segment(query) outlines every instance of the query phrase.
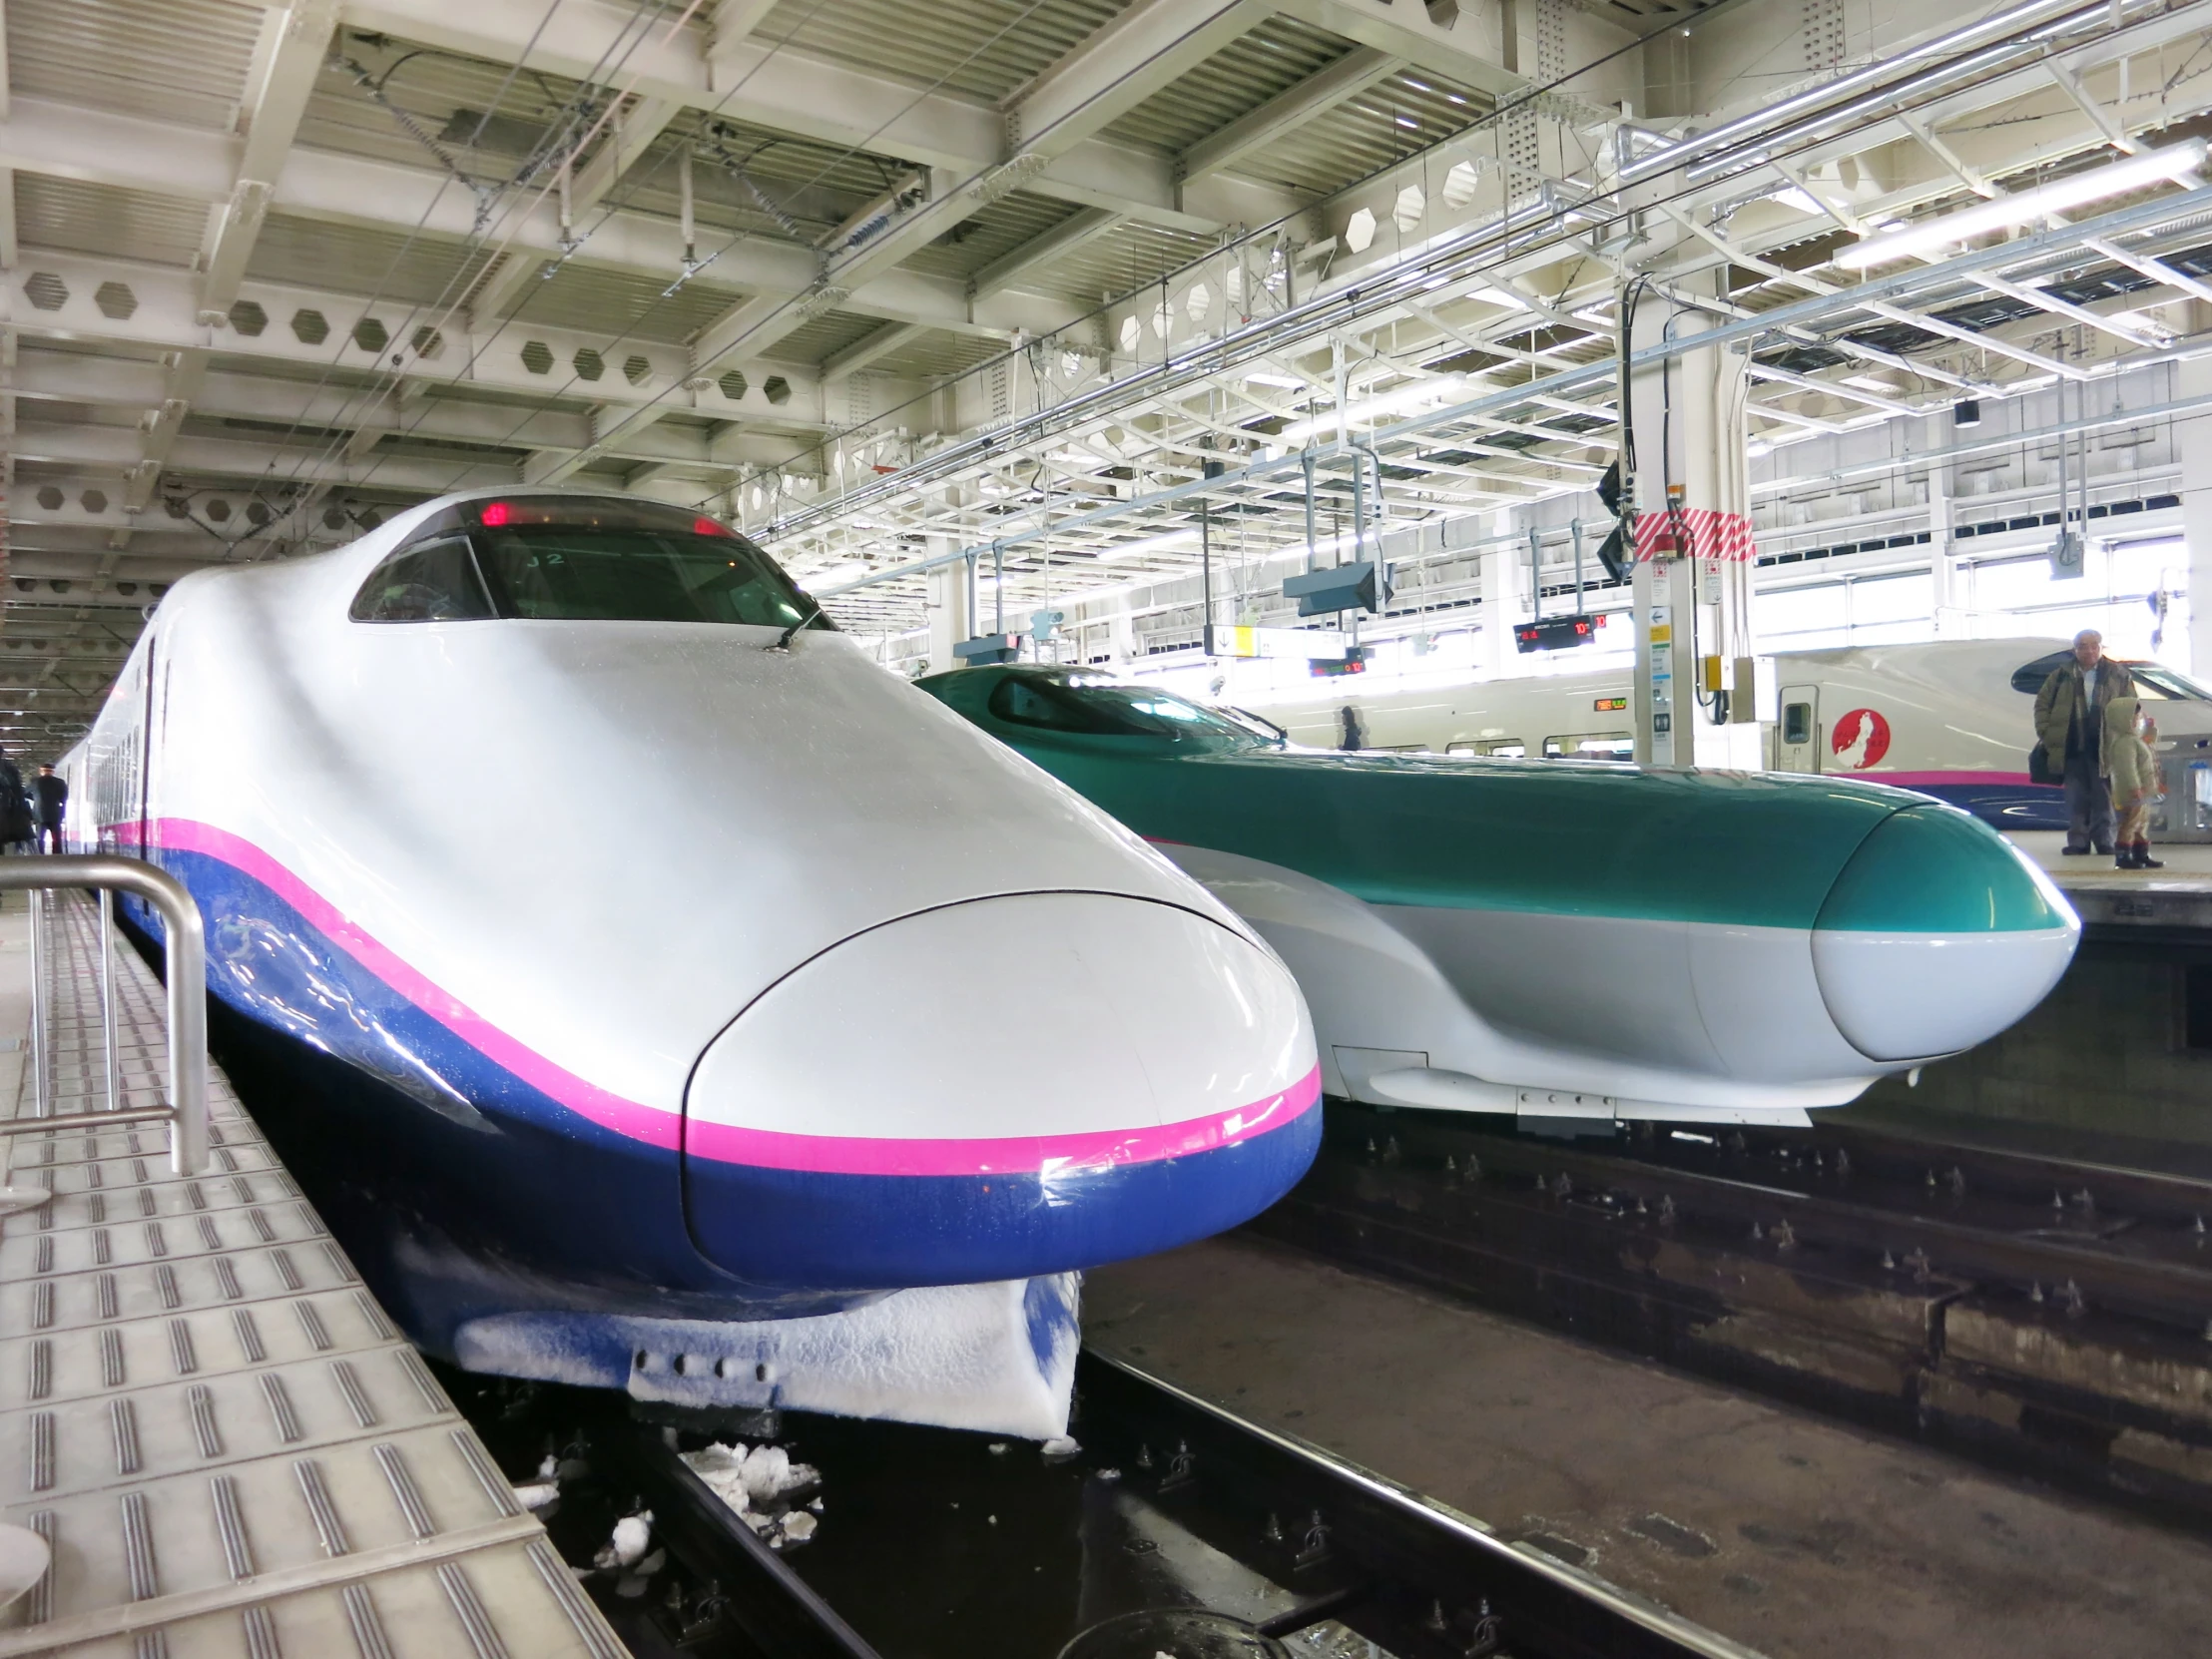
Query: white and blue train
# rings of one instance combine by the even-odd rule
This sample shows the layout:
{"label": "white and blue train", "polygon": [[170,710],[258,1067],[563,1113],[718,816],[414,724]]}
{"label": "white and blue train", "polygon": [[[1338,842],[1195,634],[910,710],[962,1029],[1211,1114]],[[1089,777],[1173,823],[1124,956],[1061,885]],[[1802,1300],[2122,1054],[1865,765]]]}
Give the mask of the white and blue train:
{"label": "white and blue train", "polygon": [[[2063,830],[2067,822],[2061,789],[2036,783],[2028,769],[2034,694],[2069,652],[2068,641],[2028,638],[1939,642],[1788,653],[1775,658],[1778,716],[1765,730],[1765,765],[1777,772],[1842,776],[1914,790],[1966,810],[1999,830]],[[1255,700],[1249,705],[1304,745],[1419,753],[1589,760],[1632,758],[1627,668],[1541,677],[1394,686],[1340,679],[1327,694]],[[2212,693],[2178,670],[2153,661],[2129,661],[2138,691],[2159,726],[2163,749],[2212,755]]]}
{"label": "white and blue train", "polygon": [[[425,1348],[479,1370],[624,1385],[668,1397],[813,1403],[1000,1427],[1051,1418],[960,1403],[973,1379],[931,1373],[935,1402],[886,1402],[898,1366],[931,1364],[878,1304],[909,1287],[988,1286],[1064,1411],[1073,1270],[1167,1248],[1235,1225],[1272,1203],[1304,1173],[1321,1134],[1316,1040],[1294,979],[1248,924],[1107,816],[868,660],[763,553],[710,518],[628,498],[480,492],[428,502],[335,552],[191,576],[164,598],[86,741],[69,757],[73,843],[143,853],[186,881],[203,908],[225,1055],[376,1290]],[[808,1390],[794,1372],[838,1348],[865,1376]],[[836,1317],[859,1322],[848,1343],[823,1334]]]}

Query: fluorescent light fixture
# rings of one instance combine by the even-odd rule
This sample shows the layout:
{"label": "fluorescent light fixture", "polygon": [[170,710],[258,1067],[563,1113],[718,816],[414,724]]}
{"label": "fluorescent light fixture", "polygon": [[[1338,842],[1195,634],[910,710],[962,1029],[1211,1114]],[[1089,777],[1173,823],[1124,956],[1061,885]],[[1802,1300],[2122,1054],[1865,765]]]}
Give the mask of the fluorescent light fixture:
{"label": "fluorescent light fixture", "polygon": [[1416,131],[1420,125],[1416,119],[1401,115],[1393,117],[1396,124],[1403,128]]}
{"label": "fluorescent light fixture", "polygon": [[1525,310],[1530,308],[1528,302],[1515,293],[1501,287],[1491,286],[1469,296],[1507,308]]}
{"label": "fluorescent light fixture", "polygon": [[[1343,414],[1347,424],[1370,420],[1380,416],[1402,413],[1440,402],[1450,402],[1464,392],[1464,382],[1456,375],[1412,383],[1382,395],[1348,405]],[[1290,424],[1274,436],[1273,442],[1288,447],[1339,425],[1339,413],[1334,410]]]}
{"label": "fluorescent light fixture", "polygon": [[1200,539],[1200,531],[1195,527],[1187,527],[1138,538],[1096,550],[1096,558],[1101,561],[1130,557],[1152,552],[1173,550],[1196,545]]}
{"label": "fluorescent light fixture", "polygon": [[1265,385],[1293,390],[1306,390],[1308,382],[1295,376],[1269,371],[1246,371],[1241,378],[1247,383]]}
{"label": "fluorescent light fixture", "polygon": [[802,587],[809,591],[835,586],[867,574],[870,568],[865,562],[856,560],[842,563],[809,573],[799,579]]}
{"label": "fluorescent light fixture", "polygon": [[2170,340],[2176,337],[2175,331],[2157,317],[2145,311],[2129,309],[2105,313],[2105,319],[2109,322],[2161,340]]}
{"label": "fluorescent light fixture", "polygon": [[1877,236],[1837,252],[1835,264],[1851,269],[1861,269],[1942,250],[1996,230],[2027,224],[2093,202],[2134,192],[2164,180],[2179,181],[2205,164],[2208,147],[2203,139],[2192,139],[2152,150],[2024,192],[1988,200],[1948,215]]}
{"label": "fluorescent light fixture", "polygon": [[1894,394],[1900,389],[1896,384],[1888,380],[1869,375],[1850,375],[1842,377],[1840,383],[1876,393],[1885,394]]}
{"label": "fluorescent light fixture", "polygon": [[1771,200],[1799,212],[1810,215],[1825,216],[1826,211],[1818,201],[1802,188],[1793,186],[1775,193]]}

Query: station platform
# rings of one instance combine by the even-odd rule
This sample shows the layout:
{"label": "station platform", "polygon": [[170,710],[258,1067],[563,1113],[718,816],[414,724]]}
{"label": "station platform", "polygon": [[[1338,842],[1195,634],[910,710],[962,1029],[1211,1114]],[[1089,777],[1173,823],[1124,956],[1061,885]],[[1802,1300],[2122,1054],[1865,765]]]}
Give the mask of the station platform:
{"label": "station platform", "polygon": [[[45,1576],[0,1615],[0,1657],[31,1653],[122,1659],[312,1659],[359,1654],[360,1659],[628,1659],[625,1651],[425,1365],[369,1293],[218,1071],[210,1070],[210,1165],[197,1178],[172,1174],[165,1127],[18,1134],[5,1142],[10,1186],[49,1189],[51,1200],[0,1221],[0,1518],[39,1533],[53,1551]],[[32,1082],[30,895],[9,894],[0,913],[0,1116],[106,1110],[110,1070],[103,1012],[99,907],[84,892],[45,894],[44,954],[50,986],[44,1099]],[[126,1109],[160,1104],[167,1043],[161,983],[118,936],[113,951],[115,1070]]]}
{"label": "station platform", "polygon": [[2064,831],[2012,831],[2006,836],[2050,873],[2080,914],[2086,930],[2120,933],[2135,931],[2198,932],[2212,939],[2212,843],[2154,844],[2153,853],[2166,867],[2140,871],[2115,869],[2111,856],[2063,854]]}

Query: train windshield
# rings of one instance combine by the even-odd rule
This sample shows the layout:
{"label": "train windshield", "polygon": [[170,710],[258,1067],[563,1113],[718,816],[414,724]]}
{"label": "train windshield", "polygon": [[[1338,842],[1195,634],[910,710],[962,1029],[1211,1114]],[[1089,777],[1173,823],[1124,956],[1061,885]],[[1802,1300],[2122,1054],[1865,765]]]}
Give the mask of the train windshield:
{"label": "train windshield", "polygon": [[2130,664],[2130,673],[2139,696],[2146,701],[2189,701],[2212,702],[2212,693],[2185,675],[2163,665],[2147,664]]}
{"label": "train windshield", "polygon": [[816,606],[752,544],[731,536],[707,536],[655,528],[536,524],[482,527],[472,539],[501,615],[528,619],[715,623],[789,627],[808,618]]}
{"label": "train windshield", "polygon": [[757,546],[710,517],[651,502],[565,495],[464,502],[445,509],[373,571],[353,600],[350,615],[355,621],[393,623],[514,619],[590,621],[692,622],[834,630],[818,606]]}
{"label": "train windshield", "polygon": [[991,693],[989,713],[1011,724],[1086,735],[1178,738],[1188,736],[1281,742],[1279,738],[1166,692],[1100,679],[1056,679],[1008,677]]}

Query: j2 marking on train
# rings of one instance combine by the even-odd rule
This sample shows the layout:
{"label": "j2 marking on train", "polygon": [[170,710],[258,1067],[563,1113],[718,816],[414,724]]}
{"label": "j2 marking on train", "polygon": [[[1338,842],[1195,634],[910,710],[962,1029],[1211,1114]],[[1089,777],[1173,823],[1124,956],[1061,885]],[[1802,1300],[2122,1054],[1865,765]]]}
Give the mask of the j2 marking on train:
{"label": "j2 marking on train", "polygon": [[1880,713],[1871,709],[1855,709],[1843,715],[1836,723],[1831,740],[1832,753],[1850,770],[1864,770],[1878,765],[1888,752],[1892,736],[1889,723]]}

